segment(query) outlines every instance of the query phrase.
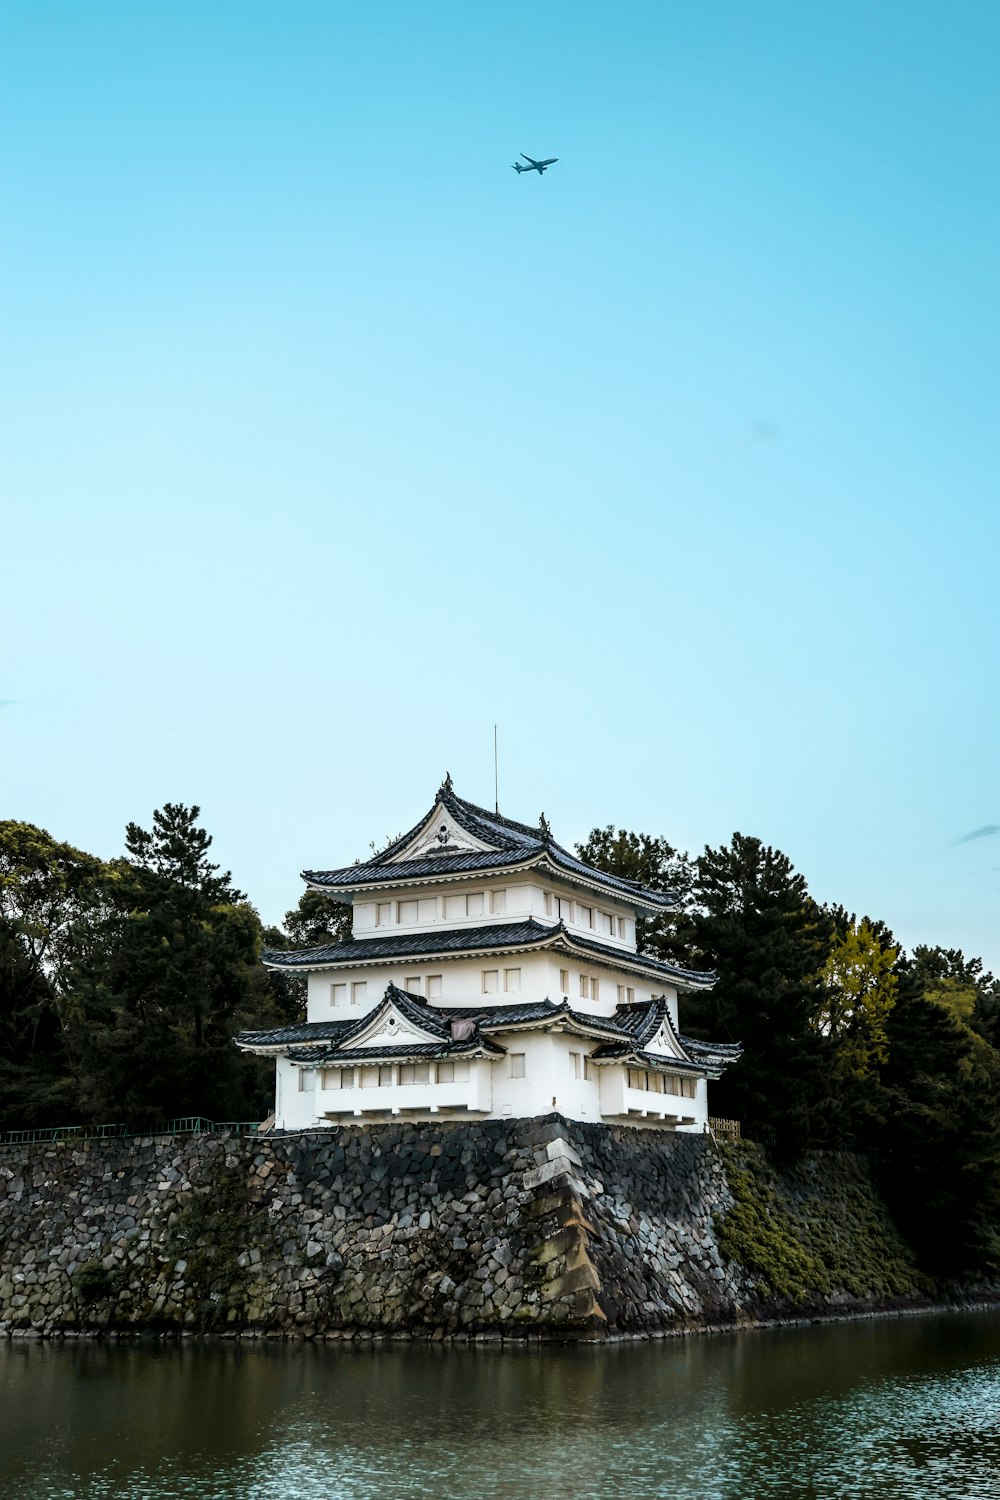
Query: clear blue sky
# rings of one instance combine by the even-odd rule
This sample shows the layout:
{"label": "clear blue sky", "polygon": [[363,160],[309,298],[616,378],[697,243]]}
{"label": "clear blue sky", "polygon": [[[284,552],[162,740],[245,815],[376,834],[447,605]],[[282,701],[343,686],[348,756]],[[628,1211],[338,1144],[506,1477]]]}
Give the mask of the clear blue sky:
{"label": "clear blue sky", "polygon": [[[563,843],[607,822],[663,834],[692,853],[742,830],[783,848],[821,898],[884,918],[903,941],[958,944],[1000,969],[997,629],[999,8],[993,3],[514,3],[68,3],[7,0],[0,6],[2,547],[2,811],[107,857],[121,851],[124,826],[169,799],[200,803],[219,858],[272,921],[297,899],[301,867],[341,865],[422,814],[447,768],[463,796],[492,801],[492,724],[500,723],[501,809],[532,821],[543,808]],[[509,170],[518,151],[560,158],[543,179]]]}

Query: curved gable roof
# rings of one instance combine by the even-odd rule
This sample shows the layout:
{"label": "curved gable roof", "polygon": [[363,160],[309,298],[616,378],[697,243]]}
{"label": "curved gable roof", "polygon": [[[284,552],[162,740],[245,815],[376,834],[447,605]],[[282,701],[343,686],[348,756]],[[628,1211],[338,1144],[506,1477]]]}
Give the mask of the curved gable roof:
{"label": "curved gable roof", "polygon": [[[675,895],[656,891],[588,865],[554,841],[548,831],[514,821],[459,798],[445,780],[430,811],[404,835],[366,861],[331,871],[304,870],[301,877],[311,886],[333,893],[372,886],[396,884],[455,875],[545,864],[570,882],[594,887],[654,914],[670,910],[677,904]],[[442,840],[435,850],[430,832],[444,813],[473,843],[463,849],[448,841],[446,824],[442,825]],[[426,836],[427,850],[413,851],[422,834]]]}

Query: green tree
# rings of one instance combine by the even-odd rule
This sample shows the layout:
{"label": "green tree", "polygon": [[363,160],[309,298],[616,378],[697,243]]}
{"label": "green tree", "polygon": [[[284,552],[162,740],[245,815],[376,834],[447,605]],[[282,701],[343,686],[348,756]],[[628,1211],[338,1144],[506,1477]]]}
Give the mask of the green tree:
{"label": "green tree", "polygon": [[258,1113],[262,1070],[233,1046],[232,1037],[247,1011],[260,944],[260,919],[225,874],[207,858],[212,838],[198,825],[199,808],[169,803],[155,813],[150,831],[130,823],[126,835],[127,859],[118,863],[114,904],[101,922],[78,943],[66,1005],[67,1026],[84,1108],[91,1119],[121,1118],[140,1125],[167,1117],[199,1114],[222,1119]]}
{"label": "green tree", "polygon": [[692,910],[684,925],[698,966],[716,969],[717,981],[712,991],[683,998],[682,1025],[694,1035],[743,1043],[743,1057],[711,1087],[712,1112],[740,1119],[747,1134],[773,1140],[781,1150],[797,1151],[838,1141],[843,1133],[833,1072],[835,1046],[813,1023],[822,1001],[820,975],[829,953],[832,925],[784,854],[737,832],[728,847],[706,850],[696,863]]}
{"label": "green tree", "polygon": [[621,878],[634,881],[655,892],[676,897],[676,912],[636,920],[636,939],[639,952],[684,965],[690,961],[687,948],[678,936],[676,913],[684,910],[689,901],[694,877],[694,866],[687,855],[676,850],[665,838],[616,828],[610,824],[603,828],[594,828],[585,842],[576,846],[577,855],[590,866]]}
{"label": "green tree", "polygon": [[64,1043],[60,1004],[68,959],[81,931],[106,909],[110,868],[93,856],[52,838],[46,831],[25,823],[8,820],[0,822],[0,1130],[57,1123],[73,1123],[79,1119],[78,1091]]}
{"label": "green tree", "polygon": [[835,928],[832,946],[821,975],[820,1006],[815,1020],[822,1034],[837,1042],[836,1071],[840,1077],[860,1082],[877,1084],[878,1071],[888,1060],[887,1020],[895,1005],[899,983],[896,968],[900,949],[866,917],[859,920],[839,907],[829,912]]}
{"label": "green tree", "polygon": [[945,1276],[997,1276],[1000,1264],[1000,1055],[971,1023],[978,1017],[974,985],[961,982],[983,976],[978,959],[967,962],[954,950],[920,947],[902,965],[897,1003],[887,1019],[889,1057],[882,1076],[888,1104],[878,1142],[883,1154],[884,1189],[901,1227],[915,1243],[932,1269]]}

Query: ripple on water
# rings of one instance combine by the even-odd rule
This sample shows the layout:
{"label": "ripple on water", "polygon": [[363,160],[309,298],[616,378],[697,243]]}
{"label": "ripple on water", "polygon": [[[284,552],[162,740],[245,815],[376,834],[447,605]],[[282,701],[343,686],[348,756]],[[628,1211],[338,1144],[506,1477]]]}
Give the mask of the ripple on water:
{"label": "ripple on water", "polygon": [[685,1500],[1000,1500],[1000,1315],[967,1322],[926,1320],[678,1342],[664,1345],[536,1352],[288,1350],[34,1351],[14,1363],[0,1357],[0,1410],[5,1431],[0,1464],[0,1496],[29,1500],[381,1500],[475,1496],[479,1500],[551,1494],[557,1500],[662,1497]]}

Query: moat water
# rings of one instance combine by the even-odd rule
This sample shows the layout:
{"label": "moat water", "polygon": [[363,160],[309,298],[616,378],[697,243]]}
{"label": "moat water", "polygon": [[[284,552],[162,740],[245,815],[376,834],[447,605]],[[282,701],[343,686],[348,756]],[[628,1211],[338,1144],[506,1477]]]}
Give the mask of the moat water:
{"label": "moat water", "polygon": [[222,1344],[151,1345],[14,1343],[0,1346],[0,1496],[28,1500],[320,1500],[400,1500],[404,1497],[605,1500],[609,1497],[667,1497],[671,1500],[960,1500],[1000,1500],[1000,1312],[924,1316],[607,1347],[536,1348]]}

